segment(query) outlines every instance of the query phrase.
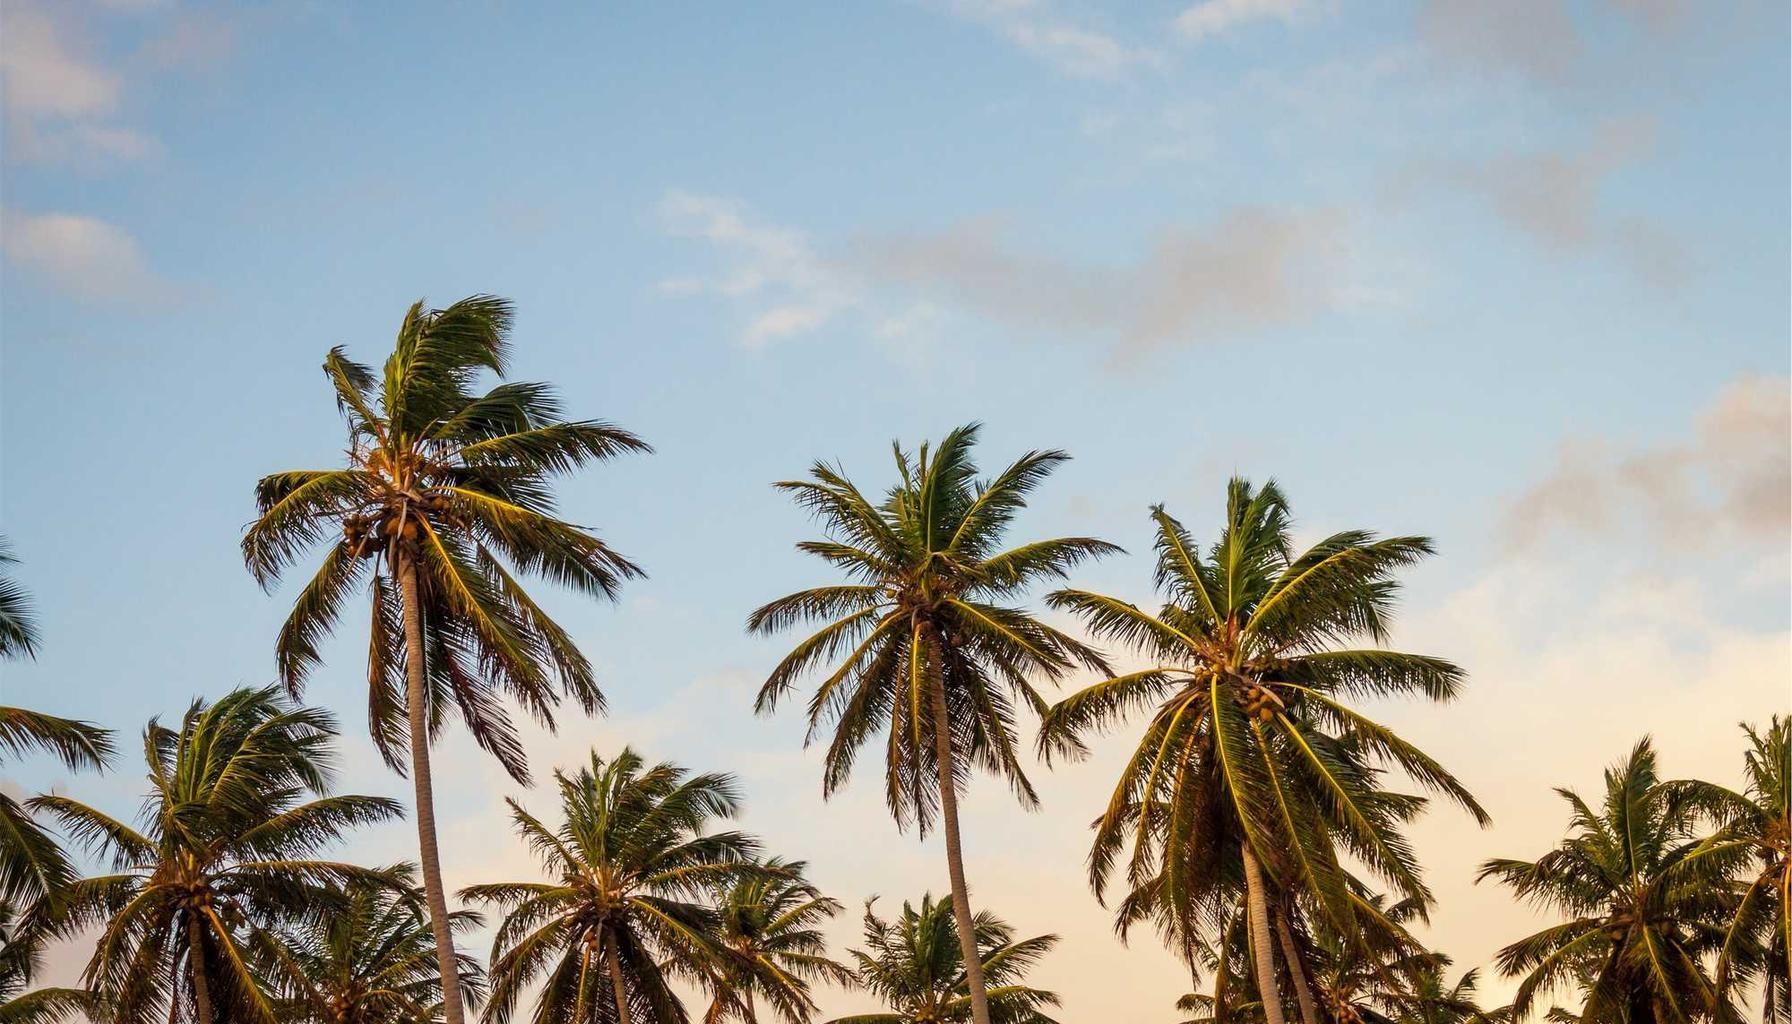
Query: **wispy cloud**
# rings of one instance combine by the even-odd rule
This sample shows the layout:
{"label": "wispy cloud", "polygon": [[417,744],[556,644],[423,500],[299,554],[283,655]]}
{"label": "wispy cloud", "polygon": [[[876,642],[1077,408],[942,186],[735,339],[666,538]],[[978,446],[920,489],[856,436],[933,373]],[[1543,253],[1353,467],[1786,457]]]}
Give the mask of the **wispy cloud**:
{"label": "wispy cloud", "polygon": [[1309,5],[1303,0],[1201,0],[1181,12],[1175,20],[1176,27],[1183,35],[1196,40],[1224,34],[1241,27],[1265,21],[1272,21],[1291,26]]}
{"label": "wispy cloud", "polygon": [[25,213],[7,208],[0,211],[0,248],[8,264],[39,278],[61,292],[77,298],[111,302],[135,302],[149,300],[163,290],[163,284],[147,264],[135,239],[120,227],[96,218],[68,213]]}
{"label": "wispy cloud", "polygon": [[1573,438],[1562,445],[1554,469],[1510,502],[1503,529],[1510,543],[1523,549],[1557,535],[1624,536],[1638,529],[1666,544],[1701,548],[1715,541],[1783,547],[1792,527],[1792,382],[1784,377],[1748,377],[1730,384],[1702,413],[1687,438],[1650,447],[1622,447],[1600,438]]}
{"label": "wispy cloud", "polygon": [[988,27],[1015,45],[1066,74],[1076,77],[1105,79],[1117,77],[1130,68],[1160,64],[1163,56],[1152,48],[1130,44],[1115,35],[1070,18],[1042,0],[949,0],[945,8],[956,16]]}

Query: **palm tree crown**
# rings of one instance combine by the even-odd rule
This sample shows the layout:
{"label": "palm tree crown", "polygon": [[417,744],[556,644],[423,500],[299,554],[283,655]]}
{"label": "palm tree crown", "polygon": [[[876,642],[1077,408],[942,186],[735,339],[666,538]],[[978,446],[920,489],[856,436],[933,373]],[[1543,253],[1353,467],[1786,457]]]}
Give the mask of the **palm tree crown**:
{"label": "palm tree crown", "polygon": [[[884,1001],[892,1011],[837,1018],[830,1024],[946,1024],[971,1020],[967,971],[955,936],[951,904],[925,895],[918,908],[906,901],[900,914],[890,921],[876,916],[873,900],[865,905],[864,948],[853,951],[861,984]],[[1056,1024],[1046,1011],[1060,1002],[1054,993],[1023,985],[1024,975],[1059,941],[1056,935],[1044,935],[1017,941],[1010,926],[985,910],[975,917],[977,947],[988,989],[991,1019],[999,1024]]]}
{"label": "palm tree crown", "polygon": [[826,940],[820,928],[843,908],[802,878],[807,865],[773,858],[765,862],[766,873],[735,877],[717,893],[718,936],[724,952],[720,986],[705,1018],[706,1024],[732,1019],[758,1024],[757,1001],[763,998],[788,1024],[807,1024],[817,1009],[811,995],[811,983],[820,980],[848,986],[854,982],[853,972],[827,956]]}
{"label": "palm tree crown", "polygon": [[716,911],[704,901],[717,887],[766,871],[752,863],[757,841],[736,831],[709,832],[712,822],[736,816],[740,803],[732,776],[690,773],[668,762],[650,766],[628,749],[607,762],[593,752],[590,763],[573,774],[555,773],[565,821],[553,829],[510,800],[514,825],[554,880],[476,885],[461,891],[462,898],[496,905],[505,912],[492,942],[490,996],[484,1018],[499,1024],[510,1019],[520,995],[540,978],[536,1020],[589,1024],[681,1024],[688,1016],[669,984],[675,977],[707,985],[717,974],[721,958]]}
{"label": "palm tree crown", "polygon": [[1523,1019],[1540,995],[1565,986],[1580,986],[1585,1001],[1578,1019],[1619,1024],[1678,1024],[1721,1012],[1724,1007],[1702,960],[1718,944],[1719,924],[1734,906],[1734,886],[1706,860],[1688,859],[1708,795],[1703,784],[1660,780],[1653,746],[1645,737],[1624,760],[1606,771],[1603,807],[1596,810],[1570,790],[1557,790],[1573,809],[1570,837],[1535,861],[1492,859],[1482,865],[1478,878],[1494,878],[1512,888],[1517,897],[1564,912],[1570,919],[1505,947],[1496,956],[1503,974],[1522,978],[1511,1007],[1514,1019]]}
{"label": "palm tree crown", "polygon": [[639,570],[586,529],[558,520],[549,483],[557,473],[648,446],[630,433],[600,421],[564,421],[550,387],[536,383],[504,382],[480,396],[472,388],[480,372],[505,373],[512,308],[506,300],[476,295],[435,311],[415,303],[407,313],[382,375],[348,359],[340,346],[323,363],[350,432],[346,468],[279,472],[261,479],[256,494],[259,516],[241,540],[245,561],[260,582],[270,587],[301,553],[328,540],[322,564],[300,595],[276,642],[279,677],[295,693],[319,660],[318,643],[329,633],[348,594],[365,585],[372,601],[369,721],[375,742],[394,770],[404,771],[405,715],[402,571],[414,567],[427,649],[429,728],[432,735],[452,707],[475,737],[518,781],[527,781],[526,757],[494,690],[504,691],[546,724],[562,690],[589,712],[601,710],[602,698],[587,659],[520,586],[515,573],[535,573],[586,592],[608,596]]}
{"label": "palm tree crown", "polygon": [[38,796],[29,805],[54,817],[72,837],[111,859],[114,873],[72,882],[42,912],[39,924],[49,937],[68,938],[95,926],[101,930],[84,977],[89,987],[108,1000],[117,1021],[139,1024],[180,1009],[198,1024],[275,1021],[275,1012],[249,968],[246,938],[277,924],[328,915],[335,905],[332,888],[369,874],[365,869],[313,858],[349,828],[398,816],[401,808],[390,799],[328,794],[335,723],[325,711],[291,705],[274,688],[238,690],[211,704],[195,700],[176,730],[152,720],[143,734],[150,790],[137,828],[64,796]]}

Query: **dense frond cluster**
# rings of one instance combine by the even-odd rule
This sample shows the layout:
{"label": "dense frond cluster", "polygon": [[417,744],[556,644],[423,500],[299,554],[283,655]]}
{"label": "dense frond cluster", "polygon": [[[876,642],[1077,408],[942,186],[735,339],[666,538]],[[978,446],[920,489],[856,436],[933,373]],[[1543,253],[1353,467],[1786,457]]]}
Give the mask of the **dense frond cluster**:
{"label": "dense frond cluster", "polygon": [[[905,902],[900,913],[890,920],[876,915],[874,901],[867,901],[864,918],[864,948],[852,950],[860,983],[890,1006],[892,1012],[839,1017],[830,1024],[917,1024],[957,1022],[971,1020],[968,978],[948,901],[935,901],[929,893],[916,905]],[[1012,927],[985,911],[975,919],[976,948],[988,982],[991,1019],[1006,1024],[1057,1024],[1048,1014],[1060,1001],[1054,993],[1024,985],[1025,974],[1059,942],[1054,934],[1016,941]]]}

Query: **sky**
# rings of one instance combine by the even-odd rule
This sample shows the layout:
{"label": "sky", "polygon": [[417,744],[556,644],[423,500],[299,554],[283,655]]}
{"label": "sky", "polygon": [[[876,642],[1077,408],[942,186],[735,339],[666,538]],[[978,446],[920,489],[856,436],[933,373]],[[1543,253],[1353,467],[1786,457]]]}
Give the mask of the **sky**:
{"label": "sky", "polygon": [[[294,591],[258,589],[236,548],[261,474],[338,462],[346,437],[318,365],[331,345],[380,361],[408,304],[491,291],[517,302],[514,377],[555,382],[570,413],[624,424],[656,448],[565,480],[561,505],[649,571],[612,605],[540,588],[597,666],[612,712],[530,735],[536,777],[630,743],[650,757],[739,774],[749,827],[848,906],[830,931],[840,950],[855,944],[865,897],[887,908],[947,885],[938,843],[898,834],[869,772],[827,802],[796,711],[755,719],[750,698],[789,638],[747,638],[742,620],[758,603],[828,577],[791,547],[817,528],[768,485],[834,459],[867,488],[890,481],[889,441],[917,442],[979,419],[987,470],[1036,447],[1072,453],[1016,527],[1022,537],[1093,533],[1130,551],[1078,572],[1077,585],[1149,601],[1152,503],[1211,541],[1230,474],[1281,482],[1305,541],[1354,526],[1434,537],[1440,554],[1408,576],[1395,643],[1461,662],[1470,678],[1461,701],[1370,709],[1453,768],[1494,814],[1490,830],[1438,805],[1413,831],[1439,904],[1426,936],[1467,969],[1548,919],[1472,877],[1485,857],[1539,855],[1567,823],[1553,785],[1597,791],[1600,770],[1650,733],[1670,774],[1738,781],[1742,723],[1792,710],[1789,496],[1788,10],[1768,0],[1197,0],[871,0],[850,4],[295,4],[220,6],[164,0],[7,0],[0,12],[5,147],[0,166],[0,523],[42,614],[43,652],[0,669],[0,699],[118,728],[125,754],[112,774],[72,776],[36,759],[0,766],[13,792],[60,790],[128,815],[145,790],[133,740],[149,717],[273,677],[272,640]],[[1083,878],[1088,835],[1135,721],[1080,764],[1034,770],[1044,809],[1022,812],[998,782],[978,781],[964,806],[973,899],[1029,934],[1064,937],[1033,980],[1063,995],[1063,1021],[1170,1021],[1187,974],[1146,935],[1121,945]],[[522,789],[457,733],[437,750],[443,858],[450,885],[535,876],[528,854],[503,825],[503,798],[551,813],[545,788]],[[409,796],[373,753],[363,714],[365,615],[348,615],[304,696],[341,716],[341,790]],[[343,855],[390,863],[414,848],[409,824],[360,832]],[[826,1013],[867,1008],[867,997],[828,990]],[[70,947],[53,958],[65,978],[85,954]],[[1510,990],[1484,969],[1490,1000]]]}

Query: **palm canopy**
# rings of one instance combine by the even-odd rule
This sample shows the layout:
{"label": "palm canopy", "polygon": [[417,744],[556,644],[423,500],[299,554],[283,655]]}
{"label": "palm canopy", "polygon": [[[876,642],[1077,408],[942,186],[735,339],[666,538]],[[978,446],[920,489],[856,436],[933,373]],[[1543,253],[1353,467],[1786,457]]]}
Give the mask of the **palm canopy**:
{"label": "palm canopy", "polygon": [[101,1009],[91,993],[77,989],[33,985],[34,981],[42,967],[42,945],[40,937],[22,933],[18,929],[14,905],[0,898],[0,1024],[57,1024],[102,1018]]}
{"label": "palm canopy", "polygon": [[717,936],[723,951],[718,989],[704,1020],[708,1024],[729,1020],[758,1024],[757,1001],[764,1000],[786,1023],[807,1024],[818,1010],[810,992],[816,981],[850,985],[856,981],[852,971],[827,956],[827,942],[821,928],[843,908],[803,878],[807,864],[773,858],[765,862],[765,873],[733,877],[716,892]]}
{"label": "palm canopy", "polygon": [[[834,1019],[830,1024],[946,1024],[971,1020],[968,980],[949,901],[935,901],[929,893],[918,906],[905,902],[898,916],[888,921],[875,915],[874,900],[867,902],[864,919],[864,948],[852,950],[860,983],[888,1005],[892,1012],[862,1014]],[[998,1024],[1056,1024],[1046,1011],[1060,1003],[1056,994],[1024,985],[1025,974],[1058,943],[1056,935],[1043,935],[1016,941],[1013,928],[986,910],[975,916],[975,935],[988,991],[991,1019]]]}
{"label": "palm canopy", "polygon": [[[264,986],[275,998],[283,1021],[307,1024],[423,1024],[441,1020],[441,985],[433,936],[412,864],[400,864],[379,873],[383,877],[352,880],[345,888],[341,906],[327,915],[306,917],[282,928],[256,933],[253,949]],[[477,994],[483,988],[483,973],[472,957],[458,955],[461,992]],[[464,910],[453,915],[454,930],[467,931],[482,924],[478,915]]]}
{"label": "palm canopy", "polygon": [[1792,1021],[1792,719],[1774,715],[1765,730],[1743,725],[1749,744],[1744,760],[1745,788],[1741,793],[1702,783],[1700,792],[1719,827],[1688,858],[1709,864],[1712,870],[1741,875],[1745,888],[1723,926],[1723,936],[1716,974],[1720,990],[1726,995],[1760,977],[1766,1021],[1776,1024]]}
{"label": "palm canopy", "polygon": [[[34,657],[39,635],[36,617],[28,594],[22,585],[10,575],[0,575],[0,658]],[[0,568],[16,564],[17,560],[5,539],[0,536]]]}
{"label": "palm canopy", "polygon": [[259,516],[241,539],[245,561],[262,585],[271,587],[290,564],[311,548],[327,544],[321,564],[298,598],[276,642],[279,677],[296,695],[350,594],[363,586],[370,596],[369,713],[372,736],[391,768],[406,771],[405,649],[399,563],[414,568],[427,648],[429,731],[433,737],[452,707],[476,739],[519,781],[527,781],[526,754],[496,693],[505,693],[546,725],[562,693],[591,713],[604,704],[590,664],[568,635],[522,588],[518,575],[537,574],[588,593],[612,597],[621,580],[641,572],[587,529],[557,519],[550,481],[564,471],[648,446],[634,435],[601,420],[566,421],[549,386],[507,381],[480,395],[473,388],[481,373],[505,374],[512,309],[506,300],[480,294],[438,310],[412,305],[381,375],[333,348],[323,364],[349,428],[346,468],[284,471],[262,478],[256,491]]}
{"label": "palm canopy", "polygon": [[[831,730],[823,787],[829,794],[846,782],[859,748],[880,732],[888,734],[886,797],[899,823],[915,822],[925,834],[940,806],[937,730],[949,732],[957,763],[949,769],[961,787],[976,765],[1005,778],[1029,807],[1038,801],[1016,750],[1016,702],[1041,711],[1045,705],[1030,678],[1058,679],[1077,665],[1106,668],[1097,653],[1012,603],[1042,580],[1060,579],[1077,563],[1119,549],[1092,537],[1067,537],[1001,547],[1006,533],[1032,491],[1069,456],[1057,451],[1030,451],[990,480],[981,480],[971,453],[981,427],[973,423],[948,433],[935,451],[925,444],[913,455],[894,445],[898,481],[879,502],[867,497],[836,467],[816,462],[808,479],[776,484],[822,521],[828,537],[797,545],[841,572],[849,582],[803,590],[763,605],[748,618],[752,633],[774,633],[805,623],[822,624],[774,668],[757,697],[757,710],[767,712],[809,671],[827,671],[808,703],[810,741]],[[930,687],[937,682],[945,688],[946,722],[937,724]]]}
{"label": "palm canopy", "polygon": [[1423,537],[1379,537],[1366,530],[1340,531],[1296,553],[1287,501],[1273,481],[1258,489],[1236,478],[1228,485],[1225,520],[1217,541],[1204,552],[1181,523],[1156,506],[1156,584],[1165,601],[1155,614],[1113,597],[1071,588],[1050,595],[1052,607],[1080,614],[1093,633],[1133,649],[1148,665],[1089,687],[1049,709],[1039,739],[1046,756],[1080,756],[1084,734],[1113,727],[1135,712],[1149,709],[1150,718],[1096,826],[1089,864],[1090,884],[1100,895],[1130,844],[1125,873],[1129,892],[1148,892],[1154,912],[1180,945],[1191,948],[1200,929],[1217,929],[1233,905],[1242,848],[1261,859],[1276,890],[1309,896],[1330,927],[1349,935],[1357,912],[1341,856],[1357,859],[1404,897],[1430,901],[1402,826],[1422,810],[1424,798],[1389,791],[1380,785],[1390,767],[1452,799],[1485,825],[1488,816],[1460,783],[1431,757],[1349,706],[1350,700],[1414,694],[1442,702],[1456,696],[1463,673],[1444,659],[1382,649],[1398,585],[1394,574],[1433,552]]}
{"label": "palm canopy", "polygon": [[1503,948],[1496,957],[1501,972],[1521,979],[1510,1010],[1521,1020],[1544,994],[1565,987],[1579,987],[1585,1000],[1577,1020],[1607,1024],[1678,1024],[1728,1012],[1702,961],[1718,944],[1722,923],[1735,905],[1735,887],[1716,859],[1689,858],[1709,795],[1704,783],[1661,781],[1652,744],[1645,737],[1624,760],[1605,771],[1604,802],[1597,810],[1569,789],[1557,790],[1572,809],[1570,834],[1559,846],[1534,861],[1495,859],[1483,863],[1478,879],[1498,879],[1523,900],[1564,913],[1569,919]]}
{"label": "palm canopy", "polygon": [[327,795],[333,770],[334,720],[322,710],[294,705],[271,688],[237,690],[210,704],[195,700],[176,730],[151,720],[143,736],[150,788],[137,828],[64,796],[40,796],[29,802],[93,852],[110,856],[112,873],[73,882],[31,922],[47,937],[66,938],[100,928],[83,980],[107,1000],[117,1021],[136,1024],[174,1013],[194,1021],[273,1022],[276,1014],[248,966],[247,937],[278,924],[318,919],[337,908],[334,889],[370,872],[315,856],[351,828],[396,817],[401,809],[394,801],[368,796]]}
{"label": "palm canopy", "polygon": [[[75,879],[75,871],[56,842],[12,796],[0,791],[0,901],[20,904],[58,890]],[[103,769],[114,752],[110,732],[86,722],[56,717],[16,707],[0,707],[0,752],[12,757],[34,751],[49,753],[71,769]]]}
{"label": "palm canopy", "polygon": [[674,977],[708,985],[721,964],[717,914],[707,901],[714,889],[766,871],[753,862],[758,842],[737,831],[710,831],[715,821],[735,817],[741,805],[733,777],[721,773],[690,774],[670,762],[651,765],[630,749],[607,761],[593,752],[589,764],[572,773],[555,772],[564,823],[551,828],[511,800],[514,828],[541,860],[551,881],[484,884],[462,889],[461,898],[497,906],[505,913],[492,940],[490,994],[483,1017],[498,1024],[510,1019],[523,992],[539,980],[535,1024],[626,1024],[634,1019],[659,1024],[681,1024],[689,1018],[670,985]]}

